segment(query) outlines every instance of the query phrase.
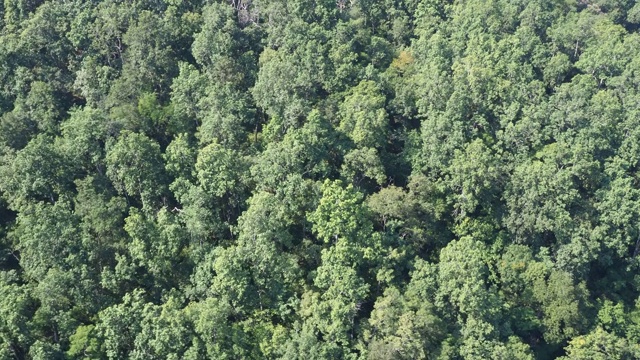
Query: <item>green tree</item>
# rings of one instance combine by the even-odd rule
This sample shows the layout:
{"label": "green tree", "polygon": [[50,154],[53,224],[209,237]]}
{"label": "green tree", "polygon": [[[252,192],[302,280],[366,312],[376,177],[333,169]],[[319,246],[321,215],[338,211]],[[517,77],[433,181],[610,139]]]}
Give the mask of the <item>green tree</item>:
{"label": "green tree", "polygon": [[59,148],[55,146],[51,137],[41,135],[30,141],[25,148],[17,152],[8,152],[3,156],[0,171],[3,195],[12,209],[17,210],[27,207],[29,203],[43,201],[54,203],[62,195],[68,193],[74,170],[73,166],[61,152]]}
{"label": "green tree", "polygon": [[102,111],[88,107],[78,108],[72,110],[69,118],[64,121],[60,126],[62,135],[61,146],[64,150],[68,158],[87,172],[92,172],[95,170],[99,175],[104,175],[105,171],[105,145],[109,138],[119,130],[120,125],[118,122],[109,120]]}
{"label": "green tree", "polygon": [[[263,109],[272,117],[276,117],[284,121],[285,129],[294,128],[298,126],[302,117],[309,113],[324,91],[324,81],[331,77],[327,56],[326,33],[321,27],[297,19],[288,23],[281,34],[275,33],[283,38],[276,40],[274,46],[265,48],[260,57],[258,74],[252,93],[257,105]],[[277,50],[272,47],[278,46]]]}
{"label": "green tree", "polygon": [[123,227],[131,239],[127,246],[130,255],[135,264],[144,268],[152,277],[153,282],[160,288],[172,286],[177,286],[186,280],[185,278],[189,268],[183,253],[188,238],[183,228],[178,222],[175,216],[163,208],[153,217],[146,216],[132,207]]}
{"label": "green tree", "polygon": [[389,130],[389,122],[387,113],[385,109],[385,98],[373,81],[362,81],[358,86],[354,87],[341,105],[340,110],[341,120],[339,129],[349,136],[358,147],[384,148]]}
{"label": "green tree", "polygon": [[632,359],[640,356],[640,349],[637,344],[629,343],[625,338],[620,338],[613,334],[607,332],[598,326],[595,330],[586,335],[578,336],[572,339],[566,349],[567,355],[561,359]]}
{"label": "green tree", "polygon": [[119,193],[130,197],[139,198],[145,206],[153,207],[160,202],[160,196],[165,193],[165,177],[164,166],[159,146],[156,142],[142,134],[128,132],[124,131],[116,141],[111,141],[107,146],[106,162],[107,168],[106,173]]}
{"label": "green tree", "polygon": [[19,284],[19,278],[15,271],[4,271],[0,273],[0,306],[0,335],[2,339],[0,343],[0,356],[7,359],[24,356],[30,346],[34,340],[34,335],[31,331],[30,320],[33,316],[33,310],[36,305],[36,300],[32,296],[29,286]]}

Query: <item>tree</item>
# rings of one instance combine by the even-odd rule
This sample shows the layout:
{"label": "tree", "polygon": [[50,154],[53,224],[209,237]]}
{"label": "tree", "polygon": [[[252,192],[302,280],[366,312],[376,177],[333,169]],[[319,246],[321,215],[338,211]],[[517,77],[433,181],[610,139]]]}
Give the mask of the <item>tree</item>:
{"label": "tree", "polygon": [[571,171],[568,149],[560,144],[549,144],[535,158],[517,167],[505,192],[505,196],[509,213],[506,222],[508,228],[516,237],[520,241],[528,243],[537,243],[545,232],[551,232],[562,242],[572,235],[566,232],[572,228],[572,220],[568,209],[578,201],[579,195],[574,183]]}
{"label": "tree", "polygon": [[170,79],[176,75],[178,70],[173,58],[173,50],[171,46],[171,37],[164,20],[150,11],[143,10],[137,13],[135,19],[129,25],[126,31],[122,36],[120,45],[124,50],[120,56],[123,60],[121,77],[113,85],[110,92],[110,96],[125,100],[129,98],[134,100],[142,91],[163,93],[169,91]]}
{"label": "tree", "polygon": [[17,152],[9,152],[3,156],[0,174],[2,181],[0,186],[10,207],[15,210],[20,210],[27,207],[29,203],[43,201],[54,203],[62,195],[68,192],[72,179],[73,167],[54,144],[52,138],[44,135],[40,135],[29,142],[25,148]]}
{"label": "tree", "polygon": [[166,209],[161,209],[155,217],[150,217],[132,208],[125,220],[124,229],[132,240],[128,244],[128,251],[135,264],[144,268],[152,277],[152,281],[160,288],[179,285],[184,281],[189,268],[183,253],[187,243],[187,237],[184,229],[178,222],[175,216]]}
{"label": "tree", "polygon": [[417,275],[411,282],[405,293],[401,294],[399,290],[393,287],[387,288],[382,296],[377,299],[372,313],[369,319],[370,333],[371,340],[368,345],[368,359],[426,359],[438,345],[438,341],[442,338],[441,330],[443,326],[441,319],[437,316],[432,302],[427,299],[421,299],[417,296],[415,287],[420,280]]}
{"label": "tree", "polygon": [[498,202],[498,192],[495,187],[499,187],[503,177],[502,169],[496,157],[481,140],[477,139],[468,144],[464,152],[457,150],[455,152],[455,157],[451,164],[450,173],[450,177],[447,182],[451,190],[454,194],[454,207],[460,218],[464,218],[469,213],[473,213],[479,207],[488,212],[496,211],[501,206]]}
{"label": "tree", "polygon": [[358,86],[354,87],[341,105],[340,110],[341,120],[339,129],[349,136],[358,147],[383,148],[389,131],[388,117],[385,107],[385,98],[373,81],[362,81]]}
{"label": "tree", "polygon": [[344,162],[342,168],[342,173],[344,178],[351,181],[356,186],[360,185],[363,180],[368,179],[375,181],[376,184],[383,185],[386,179],[384,168],[376,150],[372,148],[366,148],[362,149],[354,149],[344,156]]}
{"label": "tree", "polygon": [[33,315],[33,310],[36,304],[36,300],[32,297],[31,292],[28,286],[18,284],[19,278],[15,271],[2,271],[0,274],[0,304],[0,335],[2,339],[0,351],[0,355],[7,359],[18,357],[23,357],[34,340],[34,336],[30,330],[30,320]]}
{"label": "tree", "polygon": [[144,316],[140,323],[141,328],[134,341],[134,348],[130,355],[130,359],[146,359],[150,357],[169,359],[183,359],[189,348],[190,340],[194,335],[192,331],[187,317],[182,309],[181,301],[171,296],[165,303],[160,306],[150,304],[146,304],[143,312]]}
{"label": "tree", "polygon": [[181,179],[192,180],[196,162],[197,150],[192,143],[192,140],[187,133],[181,133],[168,145],[163,156],[166,163],[166,172],[175,179]]}
{"label": "tree", "polygon": [[79,266],[82,261],[82,255],[78,224],[78,217],[71,211],[70,204],[63,202],[59,202],[55,204],[37,203],[24,208],[16,222],[16,226],[11,235],[14,239],[20,254],[20,265],[29,279],[41,279],[45,277],[50,268],[54,268],[69,271]]}
{"label": "tree", "polygon": [[340,181],[333,181],[326,180],[322,187],[322,193],[323,195],[317,208],[313,213],[309,215],[309,220],[314,224],[313,229],[317,234],[319,239],[326,243],[334,243],[340,239],[356,241],[366,241],[371,232],[372,225],[367,216],[366,208],[360,205],[363,199],[362,194],[356,191],[351,184],[344,189]]}
{"label": "tree", "polygon": [[[325,178],[335,172],[339,156],[342,150],[333,130],[328,122],[318,111],[312,111],[309,115],[305,124],[299,129],[295,129],[281,134],[279,129],[270,128],[271,122],[263,132],[265,136],[272,137],[264,150],[256,160],[251,169],[251,173],[254,178],[261,179],[257,183],[258,188],[273,192],[291,175],[298,175],[302,177],[317,180]],[[281,141],[275,141],[283,134]]]}
{"label": "tree", "polygon": [[111,141],[107,148],[106,161],[107,169],[106,173],[119,193],[129,197],[139,198],[145,206],[153,208],[159,201],[161,196],[165,191],[165,181],[164,165],[158,144],[144,135],[125,131],[115,141]]}
{"label": "tree", "polygon": [[617,337],[613,334],[607,332],[598,326],[595,330],[586,335],[579,336],[572,339],[566,349],[567,355],[561,358],[565,359],[632,359],[640,356],[640,349],[637,344],[629,343],[626,339]]}
{"label": "tree", "polygon": [[102,111],[88,107],[73,109],[69,118],[60,125],[62,136],[61,144],[68,158],[87,172],[91,172],[95,169],[98,174],[103,175],[105,171],[105,144],[119,129],[121,125],[116,121],[111,121]]}
{"label": "tree", "polygon": [[127,208],[125,199],[116,195],[108,186],[108,180],[103,177],[89,177],[84,179],[76,181],[77,194],[74,200],[73,208],[80,221],[79,225],[83,249],[87,252],[88,259],[96,272],[101,272],[103,268],[114,265],[114,252],[121,248],[126,236],[123,229],[125,215]]}
{"label": "tree", "polygon": [[588,304],[587,300],[588,293],[583,284],[574,285],[570,274],[562,271],[552,271],[547,281],[538,278],[534,285],[534,297],[542,303],[542,309],[544,313],[542,320],[542,324],[544,328],[544,337],[547,342],[553,345],[559,344],[584,331],[588,324],[588,320],[578,314],[588,312]]}
{"label": "tree", "polygon": [[229,148],[237,148],[245,141],[248,134],[246,129],[254,124],[255,110],[251,100],[246,94],[229,86],[222,86],[210,87],[206,90],[206,94],[199,103],[199,107],[203,109],[200,114],[201,124],[198,130],[198,136],[202,144],[209,144],[213,142],[217,142]]}
{"label": "tree", "polygon": [[452,241],[441,251],[438,275],[439,288],[438,295],[438,304],[462,318],[458,321],[464,324],[464,319],[471,322],[481,321],[482,326],[495,327],[500,318],[503,305],[491,285],[489,278],[489,269],[486,258],[489,254],[486,245],[469,237],[464,237],[459,240]]}
{"label": "tree", "polygon": [[255,85],[252,92],[257,105],[263,109],[272,117],[276,117],[284,121],[285,129],[294,128],[298,126],[302,117],[309,113],[324,91],[324,81],[330,77],[327,55],[326,34],[324,30],[318,26],[309,24],[299,20],[293,20],[283,29],[284,41],[277,41],[278,49],[265,48],[260,56],[259,69]]}
{"label": "tree", "polygon": [[98,314],[99,320],[95,328],[95,336],[102,345],[102,351],[108,359],[117,359],[130,356],[135,347],[135,340],[141,329],[141,323],[144,316],[145,309],[145,305],[142,291],[139,290],[132,293],[128,293],[122,298],[123,302],[104,309]]}

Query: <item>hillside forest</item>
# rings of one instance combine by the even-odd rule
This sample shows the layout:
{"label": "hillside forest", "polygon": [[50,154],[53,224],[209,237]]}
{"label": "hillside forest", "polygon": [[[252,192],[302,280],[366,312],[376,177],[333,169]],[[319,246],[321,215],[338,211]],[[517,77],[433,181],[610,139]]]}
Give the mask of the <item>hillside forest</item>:
{"label": "hillside forest", "polygon": [[640,359],[640,3],[629,0],[3,0],[0,9],[0,360],[96,359],[301,359],[505,359]]}

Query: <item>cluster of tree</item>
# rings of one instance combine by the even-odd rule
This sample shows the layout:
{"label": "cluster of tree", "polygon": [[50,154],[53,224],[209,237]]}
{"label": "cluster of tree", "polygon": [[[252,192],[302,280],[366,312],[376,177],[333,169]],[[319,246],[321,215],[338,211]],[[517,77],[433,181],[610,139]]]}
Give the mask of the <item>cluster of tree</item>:
{"label": "cluster of tree", "polygon": [[633,0],[165,0],[48,1],[3,0],[0,13],[0,359],[527,359],[561,357],[568,359],[640,359],[640,18],[640,4]]}

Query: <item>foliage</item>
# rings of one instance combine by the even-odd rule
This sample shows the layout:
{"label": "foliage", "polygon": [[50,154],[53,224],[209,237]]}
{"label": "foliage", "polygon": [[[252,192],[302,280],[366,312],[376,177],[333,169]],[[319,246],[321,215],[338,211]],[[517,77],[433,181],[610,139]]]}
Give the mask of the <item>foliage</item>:
{"label": "foliage", "polygon": [[392,0],[64,1],[5,0],[0,6],[0,359],[15,359],[631,359],[640,358],[640,91],[640,5],[631,0]]}

